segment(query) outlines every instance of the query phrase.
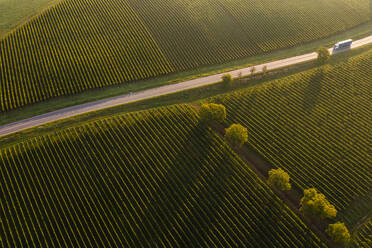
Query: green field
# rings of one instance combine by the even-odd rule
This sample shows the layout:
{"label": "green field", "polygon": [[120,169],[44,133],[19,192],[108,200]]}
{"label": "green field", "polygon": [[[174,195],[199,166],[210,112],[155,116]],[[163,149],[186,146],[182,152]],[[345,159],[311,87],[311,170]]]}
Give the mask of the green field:
{"label": "green field", "polygon": [[235,0],[201,0],[197,1],[185,0],[152,0],[147,2],[130,0],[123,1],[113,0],[104,1],[100,0],[83,1],[79,0],[66,0],[47,10],[0,41],[0,111],[3,112],[59,96],[70,95],[90,89],[125,83],[204,66],[223,63],[242,58],[248,57],[326,37],[370,20],[370,0],[286,0],[282,1],[262,0],[249,1]]}
{"label": "green field", "polygon": [[28,18],[29,18],[37,14],[41,11],[49,6],[58,2],[60,0],[0,0],[0,38],[7,33],[13,29],[18,25],[24,23],[22,22],[27,22]]}
{"label": "green field", "polygon": [[[372,178],[369,133],[371,129],[370,106],[372,49],[365,51],[344,61],[308,70],[246,89],[201,100],[222,103],[227,107],[227,124],[241,123],[249,129],[249,144],[237,154],[220,138],[220,131],[199,125],[195,106],[201,102],[164,107],[102,118],[98,115],[82,123],[62,128],[47,127],[52,131],[5,145],[0,150],[0,214],[1,240],[3,246],[39,246],[92,247],[97,246],[154,247],[326,247],[296,213],[302,189],[316,186],[339,210],[336,220],[345,222],[353,235],[350,247],[370,247],[370,234]],[[244,162],[248,149],[255,149],[273,167],[281,167],[290,174],[294,190],[285,197],[275,195],[251,168],[260,170],[260,164]],[[316,226],[317,234],[325,228]],[[296,201],[288,199],[291,194]]]}
{"label": "green field", "polygon": [[[327,63],[321,66],[313,61],[233,80],[229,85],[221,83],[90,113],[48,124],[0,138],[0,247],[170,247],[341,248],[325,234],[326,225],[339,221],[344,222],[352,235],[349,248],[372,248],[372,159],[371,140],[372,45],[332,56]],[[49,104],[49,110],[59,107],[52,104],[62,98],[62,106],[170,83],[190,77],[238,66],[261,62],[310,52],[321,43],[329,45],[342,36],[363,37],[371,33],[372,4],[369,0],[121,0],[0,0],[0,112],[0,124],[20,119],[24,112],[31,116],[46,109],[33,103]],[[299,205],[303,190],[312,187],[324,194],[338,211],[335,219],[319,221],[300,214]],[[199,123],[198,108],[205,102],[224,104],[228,119],[208,126]],[[223,139],[224,129],[235,122],[248,128],[249,140],[242,148],[233,148]],[[291,190],[282,192],[267,185],[268,170],[279,167],[290,174]]]}
{"label": "green field", "polygon": [[273,167],[280,167],[288,171],[298,189],[315,187],[327,196],[339,211],[338,218],[352,227],[361,219],[371,214],[372,190],[372,172],[371,168],[372,160],[370,152],[371,111],[372,73],[372,49],[335,66],[326,66],[270,82],[261,86],[227,95],[217,96],[211,100],[224,104],[228,111],[228,123],[240,123],[249,129],[250,137],[249,144],[271,163]]}
{"label": "green field", "polygon": [[3,246],[14,247],[26,246],[31,247],[218,247],[325,247],[300,219],[284,204],[273,193],[233,151],[211,130],[198,124],[198,117],[194,109],[185,105],[178,105],[103,119],[35,138],[0,150],[0,187],[1,191],[0,212]]}

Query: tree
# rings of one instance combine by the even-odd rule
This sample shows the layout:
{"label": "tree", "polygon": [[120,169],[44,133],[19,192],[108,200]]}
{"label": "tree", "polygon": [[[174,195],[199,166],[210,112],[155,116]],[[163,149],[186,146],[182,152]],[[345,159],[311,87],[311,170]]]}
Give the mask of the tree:
{"label": "tree", "polygon": [[301,199],[300,206],[301,204],[300,210],[303,214],[311,218],[325,219],[326,218],[333,218],[337,215],[337,211],[333,205],[329,203],[329,202],[323,194],[316,192],[318,191],[314,188],[309,188],[311,189],[305,189],[303,198]]}
{"label": "tree", "polygon": [[350,242],[350,234],[347,228],[344,223],[340,222],[338,222],[334,224],[329,224],[328,229],[327,227],[326,232],[331,239],[337,243],[343,244],[345,245]]}
{"label": "tree", "polygon": [[243,77],[243,75],[241,71],[239,71],[238,75],[238,79],[240,83],[241,82]]}
{"label": "tree", "polygon": [[267,69],[268,71],[266,64],[265,67],[264,65],[262,69],[263,75],[264,76],[265,76],[267,72]]}
{"label": "tree", "polygon": [[235,147],[240,147],[245,143],[248,141],[248,133],[247,129],[239,124],[233,124],[228,128],[226,129],[225,138],[225,139]]}
{"label": "tree", "polygon": [[222,122],[225,120],[226,116],[226,109],[223,105],[219,104],[210,103],[208,104],[203,104],[200,108],[199,115],[200,113],[200,121],[204,123],[209,124],[212,122]]}
{"label": "tree", "polygon": [[279,190],[286,191],[291,189],[291,185],[289,181],[290,180],[290,176],[283,170],[279,168],[280,169],[273,169],[269,171],[269,176],[268,183],[269,185],[279,189]]}
{"label": "tree", "polygon": [[255,73],[256,69],[253,65],[250,69],[251,75],[253,75]]}
{"label": "tree", "polygon": [[330,59],[330,55],[331,57],[329,50],[325,47],[321,47],[317,49],[317,55],[318,53],[317,61],[319,64],[323,64]]}
{"label": "tree", "polygon": [[232,79],[232,78],[231,74],[224,74],[222,77],[222,81],[225,86],[227,86],[231,83]]}

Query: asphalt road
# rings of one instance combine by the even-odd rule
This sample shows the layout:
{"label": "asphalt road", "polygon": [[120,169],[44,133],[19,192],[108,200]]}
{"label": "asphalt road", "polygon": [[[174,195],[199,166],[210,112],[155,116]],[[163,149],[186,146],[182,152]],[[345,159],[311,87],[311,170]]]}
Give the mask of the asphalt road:
{"label": "asphalt road", "polygon": [[[224,74],[229,73],[234,77],[238,77],[240,72],[242,76],[246,76],[250,74],[251,67],[248,67],[232,71],[205,77],[195,79],[174,84],[137,92],[87,103],[66,108],[40,115],[30,118],[5,125],[0,127],[0,137],[55,121],[86,113],[125,104],[147,99],[195,88],[212,84],[221,81],[221,76]],[[317,55],[316,52],[302,55],[276,61],[255,66],[256,72],[262,72],[262,68],[266,66],[268,71],[316,59]],[[367,44],[372,43],[372,35],[363,39],[353,42],[352,48],[360,47]]]}

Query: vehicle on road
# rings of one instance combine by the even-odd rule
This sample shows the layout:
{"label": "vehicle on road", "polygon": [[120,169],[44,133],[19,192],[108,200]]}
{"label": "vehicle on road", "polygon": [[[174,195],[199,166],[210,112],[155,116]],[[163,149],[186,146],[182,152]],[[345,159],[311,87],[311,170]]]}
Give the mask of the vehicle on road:
{"label": "vehicle on road", "polygon": [[347,39],[349,40],[342,41],[335,44],[333,50],[332,54],[334,54],[345,51],[351,49],[351,47],[353,40],[351,39]]}

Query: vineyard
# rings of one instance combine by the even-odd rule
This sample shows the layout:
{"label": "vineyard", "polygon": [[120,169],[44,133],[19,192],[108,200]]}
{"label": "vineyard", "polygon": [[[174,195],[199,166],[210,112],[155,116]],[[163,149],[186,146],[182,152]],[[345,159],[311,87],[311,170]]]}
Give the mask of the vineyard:
{"label": "vineyard", "polygon": [[339,211],[338,217],[351,227],[368,214],[371,208],[372,190],[372,163],[370,146],[371,116],[372,49],[341,64],[322,67],[273,81],[258,87],[216,97],[212,100],[223,104],[227,107],[228,124],[235,123],[240,123],[248,128],[250,136],[249,144],[270,162],[273,166],[285,169],[290,175],[298,189],[314,187],[326,195]]}
{"label": "vineyard", "polygon": [[370,20],[369,0],[280,0],[197,0],[154,0],[148,1],[120,0],[66,0],[49,9],[0,40],[0,112],[8,111],[55,97],[74,94],[90,89],[125,83],[213,64],[221,63],[270,51],[322,38]]}
{"label": "vineyard", "polygon": [[372,219],[365,224],[359,232],[356,237],[353,241],[353,243],[351,247],[360,248],[368,248],[372,247]]}
{"label": "vineyard", "polygon": [[[321,38],[329,36],[329,34],[345,29],[358,23],[361,19],[368,20],[368,13],[361,11],[354,12],[357,10],[362,10],[368,7],[368,1],[350,1],[329,0],[325,1],[320,0],[316,1],[307,0],[303,1],[285,0],[276,0],[270,1],[270,4],[264,3],[264,8],[261,0],[249,1],[249,8],[246,7],[248,1],[244,0],[220,0],[242,27],[247,34],[255,34],[252,39],[263,51],[270,51],[274,49],[288,47],[317,38]],[[346,18],[339,18],[342,16],[346,16]]]}
{"label": "vineyard", "polygon": [[276,197],[273,193],[223,141],[210,130],[198,124],[198,117],[193,109],[185,105],[179,105],[106,118],[25,141],[0,150],[1,205],[0,212],[2,245],[12,247],[212,247],[306,247],[325,247],[318,239],[293,212]]}
{"label": "vineyard", "polygon": [[112,0],[104,1],[95,0],[91,1],[70,0],[62,2],[44,13],[1,41],[1,80],[0,95],[2,112],[60,95],[69,95],[89,89],[141,79],[167,73],[172,71],[171,67],[146,28],[130,6],[123,1]]}

